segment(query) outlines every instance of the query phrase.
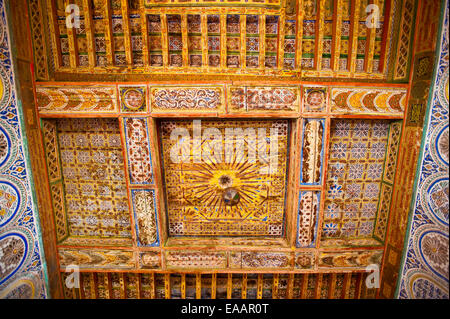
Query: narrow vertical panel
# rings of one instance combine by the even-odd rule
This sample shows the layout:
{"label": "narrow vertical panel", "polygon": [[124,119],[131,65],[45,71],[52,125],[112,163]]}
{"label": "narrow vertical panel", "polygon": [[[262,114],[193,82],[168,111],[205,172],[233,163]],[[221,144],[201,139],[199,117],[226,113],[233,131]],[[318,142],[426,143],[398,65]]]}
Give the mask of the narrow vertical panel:
{"label": "narrow vertical panel", "polygon": [[317,191],[301,191],[299,197],[298,209],[297,230],[297,234],[296,245],[300,248],[315,247],[316,243],[320,205],[320,198],[321,192]]}
{"label": "narrow vertical panel", "polygon": [[315,70],[321,70],[322,68],[323,41],[323,35],[325,15],[325,0],[319,0],[318,3],[318,13],[316,16],[316,23],[315,50],[316,54],[315,55],[315,59],[314,66]]}
{"label": "narrow vertical panel", "polygon": [[257,281],[257,299],[262,299],[263,285],[263,276],[262,274],[258,274]]}
{"label": "narrow vertical panel", "polygon": [[387,43],[393,40],[391,39],[388,40],[388,36],[392,27],[392,24],[394,12],[392,4],[392,0],[385,0],[384,16],[383,21],[383,27],[381,45],[381,53],[379,63],[379,67],[378,72],[383,73],[385,72],[387,58],[389,47]]}
{"label": "narrow vertical panel", "polygon": [[209,63],[208,62],[208,39],[207,18],[207,14],[203,13],[201,15],[201,32],[202,30],[201,37],[202,57],[202,66],[204,69],[208,67]]}
{"label": "narrow vertical panel", "polygon": [[272,295],[272,299],[277,299],[278,297],[278,292],[279,280],[279,276],[278,274],[274,274],[273,277]]}
{"label": "narrow vertical panel", "polygon": [[220,65],[222,70],[226,68],[227,66],[227,61],[226,63],[227,55],[227,35],[226,37],[227,31],[226,20],[227,16],[225,14],[221,14],[220,17]]}
{"label": "narrow vertical panel", "polygon": [[136,293],[137,299],[141,299],[142,298],[141,294],[142,290],[141,278],[141,274],[140,273],[136,273]]}
{"label": "narrow vertical panel", "polygon": [[107,273],[105,277],[104,275],[105,283],[105,291],[106,297],[107,299],[111,299],[113,295],[112,290],[111,273]]}
{"label": "narrow vertical panel", "polygon": [[290,273],[288,276],[287,296],[287,299],[291,299],[293,298],[294,280],[294,274]]}
{"label": "narrow vertical panel", "polygon": [[115,62],[114,55],[113,43],[112,26],[112,15],[111,0],[105,0],[104,15],[103,21],[104,23],[104,28],[105,32],[104,34],[105,38],[106,54],[107,62],[107,66],[113,66]]}
{"label": "narrow vertical panel", "polygon": [[155,292],[156,287],[155,282],[155,273],[151,273],[150,276],[150,295],[151,299],[155,299],[156,295],[156,290]]}
{"label": "narrow vertical panel", "polygon": [[[376,28],[368,28],[365,52],[364,67],[364,71],[372,73],[373,69],[373,61],[375,46]],[[378,0],[372,0],[371,3],[377,6],[379,5]]]}
{"label": "narrow vertical panel", "polygon": [[318,275],[315,287],[314,296],[315,299],[320,299],[321,293],[322,282],[323,278],[323,274],[322,273],[318,274]]}
{"label": "narrow vertical panel", "polygon": [[349,46],[347,62],[347,69],[352,73],[356,71],[356,67],[357,45],[358,38],[359,20],[359,11],[361,3],[361,0],[351,0],[351,21],[349,41]]}
{"label": "narrow vertical panel", "polygon": [[198,273],[196,275],[196,299],[201,299],[201,275],[202,274]]}
{"label": "narrow vertical panel", "polygon": [[170,273],[166,273],[165,275],[164,273],[164,279],[165,295],[165,299],[170,299],[171,297],[170,277]]}
{"label": "narrow vertical panel", "polygon": [[297,0],[297,7],[298,5],[297,12],[297,32],[296,39],[297,37],[296,44],[296,67],[297,69],[301,69],[302,56],[303,32],[303,21],[304,15],[303,4],[303,0]]}
{"label": "narrow vertical panel", "polygon": [[[76,36],[76,31],[74,27],[70,28],[68,26],[67,31],[68,40],[69,48],[69,55],[70,67],[73,69],[77,68],[79,65],[78,52],[78,48]],[[73,4],[73,0],[64,0],[65,6],[66,7],[71,4]],[[66,18],[71,14],[67,12],[66,12]]]}
{"label": "narrow vertical panel", "polygon": [[213,273],[212,275],[211,284],[211,299],[216,299],[217,283],[217,273]]}
{"label": "narrow vertical panel", "polygon": [[126,280],[125,275],[123,272],[119,274],[120,286],[120,295],[121,299],[126,299]]}
{"label": "narrow vertical panel", "polygon": [[360,299],[361,295],[363,281],[362,278],[362,273],[357,273],[356,275],[357,277],[356,282],[355,295],[355,299]]}
{"label": "narrow vertical panel", "polygon": [[163,12],[160,16],[161,20],[161,38],[162,46],[163,66],[168,68],[169,64],[169,54],[168,37],[168,33],[167,16],[164,11]]}
{"label": "narrow vertical panel", "polygon": [[189,65],[188,46],[188,33],[187,18],[187,14],[182,14],[181,17],[181,23],[182,43],[182,62],[184,67],[186,67]]}
{"label": "narrow vertical panel", "polygon": [[332,273],[331,276],[330,284],[328,292],[328,299],[334,299],[335,297],[336,279],[337,281],[336,273]]}
{"label": "narrow vertical panel", "polygon": [[305,273],[303,276],[301,292],[300,297],[302,299],[306,299],[308,287],[308,283],[309,275],[308,273]]}
{"label": "narrow vertical panel", "polygon": [[181,283],[180,287],[181,291],[181,297],[182,299],[186,299],[186,274],[182,273],[184,274],[181,274]]}
{"label": "narrow vertical panel", "polygon": [[79,274],[79,278],[80,294],[80,298],[82,299],[86,299],[84,288],[84,276],[81,272],[81,274]]}
{"label": "narrow vertical panel", "polygon": [[227,283],[227,299],[231,299],[232,293],[232,274],[230,273],[228,274]]}
{"label": "narrow vertical panel", "polygon": [[98,280],[97,275],[96,273],[92,273],[90,274],[91,290],[91,294],[90,298],[93,299],[98,299]]}
{"label": "narrow vertical panel", "polygon": [[342,11],[343,9],[342,0],[334,0],[334,8],[333,13],[334,11],[333,22],[333,33],[332,31],[333,37],[332,41],[331,62],[331,69],[334,71],[339,71],[339,61],[341,46],[342,21]]}
{"label": "narrow vertical panel", "polygon": [[284,56],[285,26],[285,9],[284,7],[281,11],[279,18],[278,27],[278,44],[277,46],[278,50],[277,61],[277,65],[278,69],[283,69],[284,65]]}
{"label": "narrow vertical panel", "polygon": [[303,125],[302,148],[300,153],[301,159],[301,168],[300,175],[301,185],[321,185],[321,176],[324,156],[323,155],[324,147],[325,119],[303,119]]}
{"label": "narrow vertical panel", "polygon": [[266,27],[265,25],[266,17],[263,13],[258,17],[259,31],[259,69],[264,71],[265,67],[265,41]]}
{"label": "narrow vertical panel", "polygon": [[344,277],[344,281],[342,295],[341,299],[348,299],[349,295],[350,287],[351,277],[351,273],[346,273]]}
{"label": "narrow vertical panel", "polygon": [[145,14],[145,12],[144,1],[140,0],[140,9],[141,27],[142,47],[143,63],[144,67],[145,67],[149,66],[150,62],[149,51],[149,42],[148,27],[147,14]]}
{"label": "narrow vertical panel", "polygon": [[54,55],[56,68],[62,67],[61,45],[60,38],[60,32],[57,20],[57,10],[55,0],[47,0],[47,11],[49,12],[47,15],[49,23],[50,28],[51,40],[56,51]]}
{"label": "narrow vertical panel", "polygon": [[247,295],[247,275],[245,272],[242,276],[242,289],[241,291],[242,295],[242,299],[246,299]]}
{"label": "narrow vertical panel", "polygon": [[121,0],[122,20],[123,22],[124,40],[125,53],[127,65],[130,66],[132,65],[132,56],[131,37],[129,19],[129,15],[128,0]]}
{"label": "narrow vertical panel", "polygon": [[88,55],[89,67],[91,68],[95,67],[96,62],[95,59],[95,44],[93,26],[91,0],[83,0],[83,5],[85,14],[84,17],[85,25],[85,29],[87,41],[88,51]]}
{"label": "narrow vertical panel", "polygon": [[246,25],[246,15],[240,15],[240,64],[241,68],[244,69],[246,68],[246,34],[247,30]]}

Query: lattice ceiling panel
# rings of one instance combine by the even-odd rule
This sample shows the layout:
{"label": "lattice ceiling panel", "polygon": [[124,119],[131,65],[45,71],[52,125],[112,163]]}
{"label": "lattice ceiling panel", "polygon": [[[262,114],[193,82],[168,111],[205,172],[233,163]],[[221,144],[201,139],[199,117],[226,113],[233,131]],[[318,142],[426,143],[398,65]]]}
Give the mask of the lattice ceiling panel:
{"label": "lattice ceiling panel", "polygon": [[[287,76],[301,78],[355,78],[381,80],[387,77],[392,46],[393,25],[401,12],[398,2],[393,0],[379,0],[370,2],[366,0],[316,0],[290,1],[282,0],[226,1],[78,0],[48,0],[46,13],[51,41],[52,56],[56,72],[84,74],[92,73],[105,74],[191,74],[275,76]],[[65,10],[69,4],[76,5],[75,11]],[[80,19],[77,26],[76,15]]]}

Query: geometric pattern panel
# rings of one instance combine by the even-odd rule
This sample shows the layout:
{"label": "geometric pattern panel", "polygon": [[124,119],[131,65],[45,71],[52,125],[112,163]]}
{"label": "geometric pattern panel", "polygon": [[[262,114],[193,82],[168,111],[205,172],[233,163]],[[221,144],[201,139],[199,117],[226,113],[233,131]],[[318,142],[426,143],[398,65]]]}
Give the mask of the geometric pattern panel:
{"label": "geometric pattern panel", "polygon": [[155,191],[153,190],[131,190],[131,194],[136,225],[138,244],[140,246],[159,246],[156,208]]}
{"label": "geometric pattern panel", "polygon": [[279,237],[283,235],[285,209],[284,209],[289,127],[286,120],[266,121],[233,121],[229,120],[215,121],[206,120],[196,121],[182,120],[178,121],[163,121],[160,126],[168,210],[169,236],[262,236]]}
{"label": "geometric pattern panel", "polygon": [[427,109],[419,165],[415,178],[415,187],[412,199],[412,205],[407,232],[407,237],[399,276],[397,297],[401,299],[449,299],[449,293],[449,58],[449,1],[442,2],[444,7],[441,11],[442,23],[436,55],[439,59],[435,66],[429,103]]}
{"label": "geometric pattern panel", "polygon": [[[364,284],[369,274],[364,272],[354,272],[321,274],[313,273],[296,274],[276,273],[253,274],[249,273],[227,273],[207,274],[179,273],[175,272],[167,273],[161,273],[149,272],[145,273],[117,272],[108,273],[87,271],[80,274],[80,288],[71,289],[65,288],[64,294],[66,299],[181,299],[282,299],[286,298],[305,299],[375,299],[376,289],[370,289]],[[65,282],[67,274],[62,273],[62,281]]]}
{"label": "geometric pattern panel", "polygon": [[128,156],[127,155],[129,175],[129,180],[131,184],[153,184],[153,175],[150,149],[149,134],[149,130],[146,118],[123,118],[124,125],[126,145]]}
{"label": "geometric pattern panel", "polygon": [[114,119],[57,119],[58,137],[67,207],[67,217],[71,236],[106,238],[112,237],[119,238],[131,238],[130,220],[124,171],[122,149],[118,121]]}
{"label": "geometric pattern panel", "polygon": [[[34,188],[29,157],[28,141],[25,135],[25,122],[23,102],[20,98],[20,89],[17,77],[18,69],[14,67],[16,50],[12,36],[14,34],[10,28],[11,22],[9,14],[17,3],[0,0],[0,163],[0,299],[44,299],[49,297],[48,284],[48,276],[42,241],[41,226],[36,198],[33,194]],[[24,85],[21,78],[20,84]]]}
{"label": "geometric pattern panel", "polygon": [[301,159],[300,185],[319,185],[321,181],[322,166],[323,160],[323,153],[324,139],[325,125],[324,120],[316,119],[305,119],[303,122],[303,133],[301,153]]}
{"label": "geometric pattern panel", "polygon": [[326,184],[326,192],[322,238],[362,238],[371,237],[374,229],[378,204],[389,131],[389,122],[382,120],[333,120],[331,125],[330,140],[330,157],[328,163],[328,174]]}
{"label": "geometric pattern panel", "polygon": [[314,191],[309,191],[307,192],[300,192],[300,197],[298,211],[298,222],[297,247],[314,247],[317,234],[317,227],[319,214],[319,210],[320,192]]}

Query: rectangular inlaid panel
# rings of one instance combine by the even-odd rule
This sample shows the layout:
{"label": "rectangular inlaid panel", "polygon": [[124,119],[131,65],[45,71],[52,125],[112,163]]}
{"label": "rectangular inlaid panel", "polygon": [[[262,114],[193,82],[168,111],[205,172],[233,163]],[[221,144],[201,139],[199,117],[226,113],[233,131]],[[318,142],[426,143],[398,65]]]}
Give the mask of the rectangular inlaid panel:
{"label": "rectangular inlaid panel", "polygon": [[262,236],[281,237],[284,230],[286,176],[289,139],[289,123],[285,120],[267,121],[223,120],[219,121],[207,120],[176,120],[160,122],[160,131],[164,169],[169,230],[169,236]]}
{"label": "rectangular inlaid panel", "polygon": [[326,192],[322,239],[333,238],[337,239],[366,238],[372,236],[379,202],[389,131],[389,121],[379,120],[336,120],[331,123],[330,140],[330,152],[328,164],[328,174],[326,182]]}
{"label": "rectangular inlaid panel", "polygon": [[131,238],[126,184],[124,170],[124,162],[118,121],[114,119],[59,119],[57,123],[58,137],[64,184],[69,229],[71,236],[103,238]]}

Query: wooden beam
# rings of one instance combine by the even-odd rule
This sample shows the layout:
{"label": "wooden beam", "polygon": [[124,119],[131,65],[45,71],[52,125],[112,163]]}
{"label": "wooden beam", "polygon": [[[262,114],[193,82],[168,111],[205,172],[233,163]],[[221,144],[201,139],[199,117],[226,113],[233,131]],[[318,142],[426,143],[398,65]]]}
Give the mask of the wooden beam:
{"label": "wooden beam", "polygon": [[207,19],[207,14],[203,11],[202,10],[201,19],[201,35],[202,55],[202,67],[203,69],[207,69],[209,65],[208,60],[208,40]]}
{"label": "wooden beam", "polygon": [[164,279],[165,295],[165,299],[171,299],[171,288],[170,277],[170,273],[165,273],[164,275]]}
{"label": "wooden beam", "polygon": [[308,279],[309,275],[310,274],[306,273],[304,275],[303,273],[301,293],[300,298],[302,299],[306,299],[307,295],[308,285]]}
{"label": "wooden beam", "polygon": [[155,277],[155,273],[151,273],[150,276],[150,295],[151,299],[155,299],[156,297],[156,290]]}
{"label": "wooden beam", "polygon": [[160,14],[161,24],[161,37],[162,47],[163,65],[166,69],[169,65],[169,57],[168,36],[167,16],[164,11]]}
{"label": "wooden beam", "polygon": [[84,273],[79,273],[80,285],[80,298],[82,299],[86,299],[84,288]]}
{"label": "wooden beam", "polygon": [[279,16],[278,35],[278,50],[277,65],[278,69],[283,69],[284,67],[284,52],[285,32],[285,8],[282,8]]}
{"label": "wooden beam", "polygon": [[112,66],[115,64],[114,51],[114,47],[112,29],[112,15],[111,0],[105,0],[104,14],[103,18],[104,28],[104,33],[106,50],[107,66]]}
{"label": "wooden beam", "polygon": [[263,287],[263,276],[262,274],[258,274],[257,279],[257,299],[262,299]]}
{"label": "wooden beam", "polygon": [[291,272],[288,276],[287,294],[287,299],[292,299],[293,297],[294,279],[294,274],[292,273]]}
{"label": "wooden beam", "polygon": [[129,13],[128,0],[121,0],[122,20],[123,22],[124,40],[125,53],[127,66],[131,67],[132,65],[132,54],[131,37],[129,19]]}
{"label": "wooden beam", "polygon": [[141,294],[142,290],[141,278],[141,274],[140,273],[136,273],[136,293],[137,299],[141,299],[142,298]]}
{"label": "wooden beam", "polygon": [[242,299],[246,299],[247,297],[247,275],[245,272],[242,276],[242,285],[241,289]]}
{"label": "wooden beam", "polygon": [[[69,48],[69,54],[70,68],[72,69],[76,69],[79,65],[79,60],[78,47],[76,31],[74,27],[71,28],[67,27],[67,32]],[[71,4],[73,4],[73,0],[64,0],[65,6],[66,7]],[[66,11],[66,18],[70,15],[70,11],[68,14]]]}
{"label": "wooden beam", "polygon": [[232,274],[230,273],[228,273],[227,284],[227,299],[231,299],[232,295]]}
{"label": "wooden beam", "polygon": [[342,299],[347,299],[349,298],[349,294],[351,278],[352,273],[346,273],[344,276],[343,290],[342,293]]}
{"label": "wooden beam", "polygon": [[246,67],[246,19],[247,15],[240,15],[240,42],[240,66],[243,71]]}
{"label": "wooden beam", "polygon": [[339,62],[341,46],[342,20],[343,0],[334,0],[333,17],[332,46],[330,66],[333,71],[339,71]]}
{"label": "wooden beam", "polygon": [[[375,45],[376,32],[376,28],[367,28],[366,41],[365,55],[364,64],[364,71],[370,73],[374,72],[373,71],[373,61]],[[377,6],[379,5],[378,0],[372,0],[368,2]]]}
{"label": "wooden beam", "polygon": [[220,52],[221,50],[220,59],[220,66],[222,70],[226,69],[227,67],[227,29],[226,25],[227,19],[226,21],[227,15],[225,14],[221,14],[220,17]]}
{"label": "wooden beam", "polygon": [[188,33],[187,14],[181,14],[181,21],[182,41],[182,62],[184,67],[188,67],[189,65],[189,60],[188,41]]}
{"label": "wooden beam", "polygon": [[297,12],[297,20],[296,41],[296,67],[300,72],[301,68],[302,57],[303,31],[303,21],[304,17],[303,12],[304,14],[303,5],[303,0],[297,0],[297,7],[298,5]]}
{"label": "wooden beam", "polygon": [[142,45],[143,63],[144,67],[145,67],[149,66],[150,62],[149,49],[149,44],[148,27],[147,14],[145,13],[145,9],[144,0],[140,0],[140,9],[141,27]]}
{"label": "wooden beam", "polygon": [[353,74],[356,70],[356,65],[357,47],[358,43],[359,21],[359,11],[361,3],[361,0],[351,0],[351,22],[350,29],[349,44],[349,48],[347,58],[347,69]]}
{"label": "wooden beam", "polygon": [[95,48],[95,40],[93,27],[94,27],[93,21],[92,4],[92,0],[83,0],[83,5],[85,14],[84,18],[85,24],[85,29],[88,51],[88,55],[89,67],[93,69],[96,65]]}
{"label": "wooden beam", "polygon": [[273,274],[273,278],[272,293],[272,299],[278,299],[278,293],[279,279],[279,275],[277,274]]}
{"label": "wooden beam", "polygon": [[98,291],[98,280],[97,273],[92,273],[91,276],[90,280],[91,280],[92,291],[91,292],[91,298],[93,299],[97,299],[99,298]]}
{"label": "wooden beam", "polygon": [[186,274],[182,273],[184,274],[181,274],[181,285],[180,283],[181,297],[182,299],[186,299]]}
{"label": "wooden beam", "polygon": [[196,299],[201,299],[201,275],[202,274],[198,273],[196,275]]}
{"label": "wooden beam", "polygon": [[213,273],[212,275],[211,290],[211,299],[216,299],[217,282],[217,273]]}
{"label": "wooden beam", "polygon": [[356,281],[355,294],[354,299],[360,299],[361,297],[362,285],[363,283],[362,276],[363,278],[362,273],[359,273],[355,275],[357,276]]}
{"label": "wooden beam", "polygon": [[325,19],[325,0],[322,0],[318,1],[318,11],[316,17],[316,24],[315,47],[315,54],[314,69],[320,71],[322,68],[323,46],[324,21]]}
{"label": "wooden beam", "polygon": [[121,299],[126,299],[126,282],[125,273],[121,272],[123,273],[117,274],[119,275],[120,287],[120,295]]}
{"label": "wooden beam", "polygon": [[322,283],[323,279],[323,275],[324,274],[320,273],[317,275],[317,279],[315,287],[314,296],[315,299],[320,299],[321,293]]}
{"label": "wooden beam", "polygon": [[389,46],[387,45],[388,41],[388,36],[392,27],[393,13],[393,6],[391,5],[392,1],[390,0],[385,0],[384,5],[385,5],[384,9],[383,28],[381,44],[380,43],[381,48],[381,52],[379,61],[379,65],[378,72],[383,73],[385,72],[386,62],[386,57],[388,54]]}
{"label": "wooden beam", "polygon": [[265,41],[266,27],[265,25],[266,17],[264,14],[260,14],[258,18],[259,20],[259,69],[264,72],[265,66]]}
{"label": "wooden beam", "polygon": [[336,273],[332,273],[331,276],[329,286],[328,295],[328,299],[334,299],[335,297],[334,292],[335,294],[336,284],[336,280],[337,278]]}
{"label": "wooden beam", "polygon": [[104,277],[105,281],[105,290],[107,298],[108,299],[112,299],[113,295],[112,290],[111,273],[108,272]]}
{"label": "wooden beam", "polygon": [[56,68],[58,68],[62,66],[61,44],[59,27],[57,19],[57,10],[55,0],[47,0],[47,8],[48,6],[50,12],[48,15],[49,22],[50,28],[51,40],[56,51],[54,54]]}

